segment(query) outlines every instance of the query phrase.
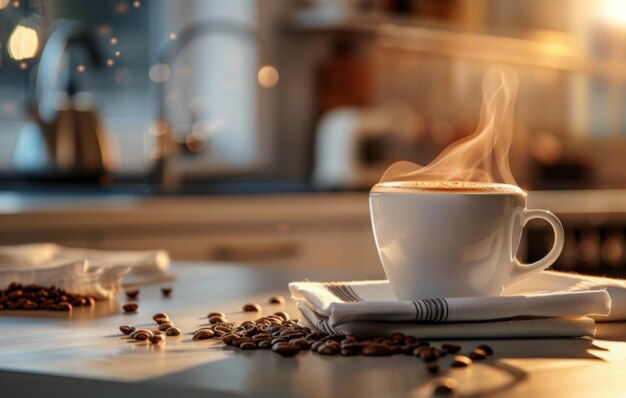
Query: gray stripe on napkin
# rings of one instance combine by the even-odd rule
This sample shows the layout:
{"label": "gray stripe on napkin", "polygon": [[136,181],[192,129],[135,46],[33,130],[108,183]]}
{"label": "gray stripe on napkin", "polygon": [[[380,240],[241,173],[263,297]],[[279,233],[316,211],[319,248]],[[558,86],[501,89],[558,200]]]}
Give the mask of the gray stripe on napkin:
{"label": "gray stripe on napkin", "polygon": [[415,317],[415,321],[433,322],[438,323],[446,321],[449,314],[448,304],[446,300],[442,298],[437,298],[433,299],[415,300],[412,302],[415,308],[416,313]]}
{"label": "gray stripe on napkin", "polygon": [[351,287],[343,284],[337,284],[326,283],[320,285],[340,300],[344,302],[360,302],[364,300],[358,296]]}
{"label": "gray stripe on napkin", "polygon": [[345,334],[330,325],[327,319],[320,319],[317,323],[317,328],[323,332],[328,334],[331,335],[341,335]]}

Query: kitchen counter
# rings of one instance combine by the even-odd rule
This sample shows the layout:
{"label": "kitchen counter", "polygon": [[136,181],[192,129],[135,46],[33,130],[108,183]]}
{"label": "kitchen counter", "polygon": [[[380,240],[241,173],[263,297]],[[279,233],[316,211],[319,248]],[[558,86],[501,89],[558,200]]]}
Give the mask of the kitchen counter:
{"label": "kitchen counter", "polygon": [[[177,263],[171,269],[177,275],[171,299],[162,298],[158,286],[142,287],[138,303],[140,307],[138,314],[121,314],[119,302],[98,303],[95,308],[77,308],[72,315],[57,313],[0,312],[0,381],[3,396],[64,396],[114,397],[118,396],[183,397],[271,396],[326,397],[339,396],[375,397],[429,396],[435,379],[426,371],[422,362],[411,356],[398,356],[378,358],[356,357],[324,357],[306,351],[293,358],[283,358],[267,350],[238,352],[213,340],[192,341],[189,333],[206,323],[206,312],[225,311],[229,319],[238,322],[260,316],[241,312],[242,304],[252,301],[262,303],[267,313],[285,309],[294,316],[298,313],[291,301],[284,306],[264,304],[270,295],[279,294],[287,296],[287,282],[306,278],[327,280],[349,278],[349,274],[323,273],[319,270],[290,270],[201,263]],[[623,376],[626,358],[626,323],[599,324],[596,338],[465,341],[459,342],[468,349],[482,343],[489,343],[497,353],[494,358],[467,368],[451,370],[448,374],[458,380],[460,396],[481,395],[516,397],[541,396],[578,396],[611,397],[626,393],[626,381]],[[184,334],[178,337],[168,337],[165,343],[155,346],[123,339],[117,328],[121,324],[152,325],[152,313],[165,311]]]}

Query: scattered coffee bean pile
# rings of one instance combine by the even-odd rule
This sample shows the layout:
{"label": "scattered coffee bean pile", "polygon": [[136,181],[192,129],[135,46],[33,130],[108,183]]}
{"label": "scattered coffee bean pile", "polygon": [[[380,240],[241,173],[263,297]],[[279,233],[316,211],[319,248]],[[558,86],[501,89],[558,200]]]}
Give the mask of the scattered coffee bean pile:
{"label": "scattered coffee bean pile", "polygon": [[71,311],[73,307],[92,306],[95,304],[95,299],[90,296],[85,296],[69,293],[63,289],[56,288],[55,286],[46,287],[33,284],[25,285],[17,283],[12,283],[5,289],[0,291],[0,310],[37,310],[60,311]]}
{"label": "scattered coffee bean pile", "polygon": [[[193,341],[214,339],[243,351],[262,349],[270,349],[277,354],[284,357],[292,357],[303,351],[308,351],[327,356],[361,356],[376,357],[396,355],[411,355],[421,359],[429,373],[437,375],[443,372],[439,359],[451,355],[451,360],[447,362],[449,367],[458,368],[471,366],[475,360],[483,360],[495,353],[489,345],[479,345],[466,356],[459,353],[464,349],[461,345],[449,343],[442,344],[438,347],[433,346],[430,342],[400,333],[371,338],[366,338],[356,335],[332,335],[300,325],[297,319],[291,319],[288,313],[282,311],[250,321],[245,321],[238,325],[228,320],[225,313],[216,311],[208,313],[208,326],[197,329],[193,334]],[[175,327],[166,314],[158,313],[153,316],[159,330],[138,329],[130,326],[120,326],[120,331],[134,340],[147,341],[156,344],[164,340],[166,336],[176,336],[181,334],[181,330]],[[437,380],[434,394],[453,394],[458,384],[454,378],[445,377]],[[244,311],[256,312],[262,310],[258,304],[248,303],[243,306]],[[277,295],[269,299],[269,304],[283,304],[285,299]]]}
{"label": "scattered coffee bean pile", "polygon": [[129,336],[129,339],[137,341],[148,341],[153,344],[157,344],[165,340],[165,336],[179,336],[182,332],[179,328],[175,327],[172,321],[170,320],[168,315],[164,313],[158,313],[153,316],[153,319],[157,326],[157,330],[141,329],[137,329],[131,326],[125,325],[120,326],[119,329],[123,335]]}

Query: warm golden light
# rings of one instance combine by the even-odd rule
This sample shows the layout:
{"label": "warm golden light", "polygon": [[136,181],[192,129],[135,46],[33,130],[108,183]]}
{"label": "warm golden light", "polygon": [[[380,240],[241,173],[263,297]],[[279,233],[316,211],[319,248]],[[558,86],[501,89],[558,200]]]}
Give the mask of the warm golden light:
{"label": "warm golden light", "polygon": [[177,39],[177,34],[174,32],[173,32],[169,34],[169,39],[173,41]]}
{"label": "warm golden light", "polygon": [[605,0],[601,11],[601,15],[604,20],[608,23],[614,25],[622,26],[626,26],[626,1],[622,0]]}
{"label": "warm golden light", "polygon": [[115,51],[114,55],[117,57],[120,57],[121,54],[120,51]]}
{"label": "warm golden light", "polygon": [[0,0],[0,9],[2,9],[6,7],[9,3],[9,0]]}
{"label": "warm golden light", "polygon": [[20,62],[19,66],[20,70],[24,70],[23,71],[28,69],[28,63],[26,62]]}
{"label": "warm golden light", "polygon": [[117,45],[118,43],[118,39],[116,37],[112,37],[110,40],[110,44],[113,45]]}
{"label": "warm golden light", "polygon": [[78,64],[80,65],[77,65],[76,69],[78,73],[84,73],[85,71],[85,66],[82,64]]}
{"label": "warm golden light", "polygon": [[136,8],[140,8],[141,6],[141,2],[137,0],[133,2],[133,7]]}
{"label": "warm golden light", "polygon": [[106,64],[109,68],[110,67],[114,66],[115,62],[113,59],[110,58],[106,60]]}
{"label": "warm golden light", "polygon": [[37,53],[39,45],[39,39],[36,30],[25,26],[20,22],[16,27],[9,38],[8,47],[9,55],[14,59],[18,61],[26,59],[33,58]]}
{"label": "warm golden light", "polygon": [[276,68],[270,65],[265,65],[259,69],[257,76],[259,84],[264,87],[268,88],[275,87],[279,80],[279,74]]}

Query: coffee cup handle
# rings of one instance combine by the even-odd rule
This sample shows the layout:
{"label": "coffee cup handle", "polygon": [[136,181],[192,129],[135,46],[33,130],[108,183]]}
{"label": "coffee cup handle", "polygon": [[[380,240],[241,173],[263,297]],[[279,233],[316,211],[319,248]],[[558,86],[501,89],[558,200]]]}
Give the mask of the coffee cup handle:
{"label": "coffee cup handle", "polygon": [[533,209],[531,210],[525,210],[521,218],[521,227],[523,228],[530,219],[542,219],[548,222],[551,226],[554,232],[554,241],[552,247],[546,256],[539,260],[530,264],[521,263],[516,257],[514,263],[509,279],[505,285],[509,285],[517,281],[547,268],[553,264],[558,258],[564,246],[564,229],[559,219],[551,212],[544,210]]}

